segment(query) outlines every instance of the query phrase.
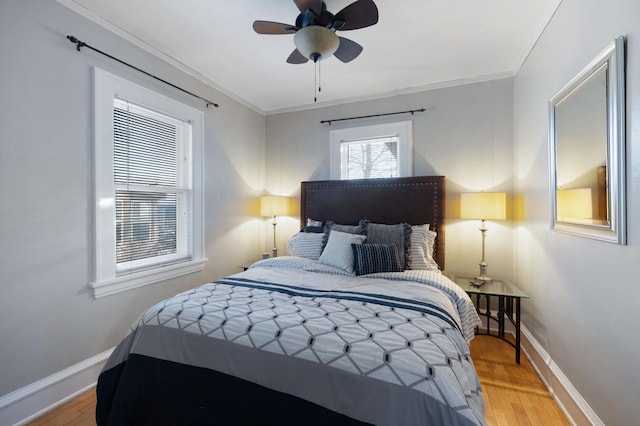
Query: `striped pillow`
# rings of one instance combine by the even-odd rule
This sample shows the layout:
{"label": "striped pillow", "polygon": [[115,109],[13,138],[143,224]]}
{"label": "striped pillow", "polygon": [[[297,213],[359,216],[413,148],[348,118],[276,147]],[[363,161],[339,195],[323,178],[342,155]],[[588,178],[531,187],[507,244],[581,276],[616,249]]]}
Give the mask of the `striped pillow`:
{"label": "striped pillow", "polygon": [[439,268],[433,257],[434,244],[437,233],[429,230],[429,224],[424,225],[415,225],[411,227],[411,232],[409,254],[409,268],[415,270],[438,270]]}
{"label": "striped pillow", "polygon": [[313,260],[318,260],[322,252],[323,233],[310,233],[300,232],[292,236],[287,243],[287,251],[293,256],[301,257]]}
{"label": "striped pillow", "polygon": [[396,244],[351,244],[354,257],[354,270],[356,275],[361,275],[382,272],[399,272],[403,271],[398,252],[398,248]]}

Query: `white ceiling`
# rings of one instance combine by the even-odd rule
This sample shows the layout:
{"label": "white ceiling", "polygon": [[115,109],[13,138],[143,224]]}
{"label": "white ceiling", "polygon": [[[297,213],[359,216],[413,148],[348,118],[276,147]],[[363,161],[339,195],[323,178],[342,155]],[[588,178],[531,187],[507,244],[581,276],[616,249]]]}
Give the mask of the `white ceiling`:
{"label": "white ceiling", "polygon": [[[285,62],[294,47],[292,35],[258,35],[252,29],[253,20],[266,20],[293,24],[299,12],[292,0],[57,0],[63,4],[159,56],[245,104],[265,114],[368,99],[514,75],[562,0],[375,0],[379,13],[379,22],[371,27],[338,33],[364,46],[362,54],[347,65],[332,57],[320,62],[320,80],[322,89],[314,104],[314,64],[292,65]],[[325,0],[328,10],[335,14],[353,0]],[[90,45],[101,48],[79,34],[73,35]],[[119,52],[107,52],[117,57]]]}

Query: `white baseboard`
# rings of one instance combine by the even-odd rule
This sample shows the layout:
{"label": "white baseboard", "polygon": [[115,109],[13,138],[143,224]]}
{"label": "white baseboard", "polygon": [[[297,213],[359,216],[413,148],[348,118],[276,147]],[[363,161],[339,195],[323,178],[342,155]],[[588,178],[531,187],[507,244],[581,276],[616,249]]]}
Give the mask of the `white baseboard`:
{"label": "white baseboard", "polygon": [[522,349],[532,365],[560,408],[564,413],[569,421],[574,425],[582,425],[605,426],[602,421],[583,398],[549,355],[524,325],[521,326],[522,338]]}
{"label": "white baseboard", "polygon": [[102,369],[113,349],[104,352],[13,392],[4,396],[0,397],[0,425],[22,425],[84,392],[94,386]]}

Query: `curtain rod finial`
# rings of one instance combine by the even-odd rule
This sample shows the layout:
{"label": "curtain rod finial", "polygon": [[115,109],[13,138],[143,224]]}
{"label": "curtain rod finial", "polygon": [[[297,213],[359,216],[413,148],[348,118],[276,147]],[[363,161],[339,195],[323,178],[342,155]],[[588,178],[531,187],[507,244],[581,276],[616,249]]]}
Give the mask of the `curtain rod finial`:
{"label": "curtain rod finial", "polygon": [[71,42],[76,44],[76,47],[77,51],[80,51],[81,47],[85,47],[86,45],[87,44],[83,42],[78,39],[74,36],[70,35],[67,35],[66,38]]}

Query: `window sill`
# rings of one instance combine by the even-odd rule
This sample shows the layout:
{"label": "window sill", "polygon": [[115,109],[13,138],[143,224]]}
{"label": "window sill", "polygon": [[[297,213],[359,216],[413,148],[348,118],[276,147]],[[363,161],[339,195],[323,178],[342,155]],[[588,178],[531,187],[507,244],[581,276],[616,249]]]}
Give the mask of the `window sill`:
{"label": "window sill", "polygon": [[202,271],[208,259],[204,258],[184,263],[176,264],[156,269],[123,276],[117,278],[113,280],[88,283],[93,290],[94,298],[99,298],[115,294],[136,288],[156,283],[181,276],[197,272]]}

